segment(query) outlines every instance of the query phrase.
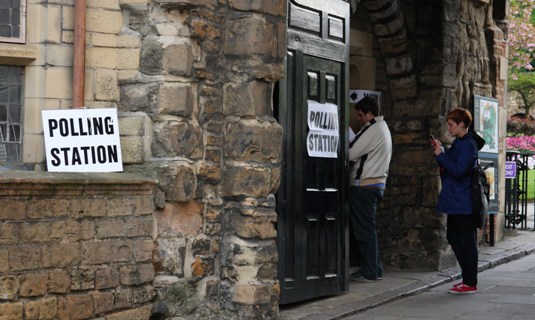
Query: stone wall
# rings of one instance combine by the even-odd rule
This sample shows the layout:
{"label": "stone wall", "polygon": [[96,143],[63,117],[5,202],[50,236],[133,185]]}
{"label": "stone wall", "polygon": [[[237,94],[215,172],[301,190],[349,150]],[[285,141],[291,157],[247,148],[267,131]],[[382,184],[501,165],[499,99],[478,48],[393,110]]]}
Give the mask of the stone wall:
{"label": "stone wall", "polygon": [[152,283],[155,272],[152,264],[153,240],[153,193],[154,181],[124,174],[100,175],[67,174],[57,175],[38,173],[9,172],[0,174],[0,319],[83,319],[98,318],[111,320],[128,319],[149,319],[155,293]]}
{"label": "stone wall", "polygon": [[[481,0],[459,1],[442,1],[362,0],[361,4],[370,20],[377,42],[375,54],[377,58],[377,90],[385,92],[382,108],[393,135],[394,151],[384,203],[378,213],[379,234],[385,262],[390,265],[399,268],[436,270],[454,264],[455,260],[445,240],[445,218],[436,216],[435,210],[440,184],[436,162],[429,148],[427,137],[430,132],[443,142],[451,142],[446,127],[442,125],[448,112],[456,107],[472,108],[472,95],[493,97],[499,100],[501,118],[506,114],[504,64],[506,60],[504,34],[493,19],[492,2]],[[502,212],[497,219],[498,240],[501,235]],[[498,136],[502,142],[505,135],[505,129],[502,125]],[[500,186],[503,192],[503,180]]]}
{"label": "stone wall", "polygon": [[[169,1],[121,1],[125,24],[122,32],[138,36],[140,46],[139,72],[118,79],[120,93],[117,106],[122,116],[139,120],[139,130],[131,134],[132,141],[147,144],[137,148],[146,152],[137,164],[126,166],[125,170],[158,179],[155,197],[156,245],[154,258],[156,299],[153,311],[154,320],[175,317],[207,319],[212,318],[278,318],[277,254],[275,225],[276,217],[274,196],[280,179],[280,169],[282,129],[273,116],[272,99],[275,81],[284,77],[282,63],[286,51],[285,17],[286,1]],[[148,134],[151,138],[142,140]]]}

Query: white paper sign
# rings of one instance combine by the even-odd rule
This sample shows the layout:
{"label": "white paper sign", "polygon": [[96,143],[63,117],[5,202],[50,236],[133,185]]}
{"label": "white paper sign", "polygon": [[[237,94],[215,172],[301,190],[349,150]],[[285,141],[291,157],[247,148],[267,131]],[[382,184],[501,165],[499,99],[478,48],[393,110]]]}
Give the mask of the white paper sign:
{"label": "white paper sign", "polygon": [[117,113],[117,109],[70,109],[66,110],[46,110],[42,112],[46,156],[48,171],[53,172],[119,172],[123,170]]}
{"label": "white paper sign", "polygon": [[307,137],[307,149],[309,157],[333,158],[337,158],[338,145],[339,141],[339,131],[338,108],[336,105],[329,103],[323,104],[313,101],[308,101],[308,107],[307,120],[309,131]]}

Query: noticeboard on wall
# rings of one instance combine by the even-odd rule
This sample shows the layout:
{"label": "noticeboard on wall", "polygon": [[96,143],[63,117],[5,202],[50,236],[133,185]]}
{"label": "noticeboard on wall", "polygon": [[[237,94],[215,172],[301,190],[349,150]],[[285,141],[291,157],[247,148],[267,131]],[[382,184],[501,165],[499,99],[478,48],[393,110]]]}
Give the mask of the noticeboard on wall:
{"label": "noticeboard on wall", "polygon": [[498,101],[497,99],[474,95],[474,129],[485,141],[485,146],[479,152],[498,154]]}
{"label": "noticeboard on wall", "polygon": [[497,214],[499,210],[498,203],[498,185],[499,181],[498,170],[498,149],[499,145],[498,140],[498,99],[474,95],[473,117],[474,129],[485,141],[485,144],[479,153],[479,158],[480,164],[484,167],[492,163],[492,165],[485,170],[490,186],[489,213]]}

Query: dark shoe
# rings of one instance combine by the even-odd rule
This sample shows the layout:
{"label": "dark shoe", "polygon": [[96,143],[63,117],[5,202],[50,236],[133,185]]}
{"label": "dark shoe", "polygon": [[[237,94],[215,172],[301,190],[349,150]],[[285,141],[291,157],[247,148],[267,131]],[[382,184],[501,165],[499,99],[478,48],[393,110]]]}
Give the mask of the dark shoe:
{"label": "dark shoe", "polygon": [[383,278],[381,277],[376,279],[370,278],[366,278],[362,273],[358,272],[350,275],[350,280],[353,281],[359,281],[370,282],[374,282]]}

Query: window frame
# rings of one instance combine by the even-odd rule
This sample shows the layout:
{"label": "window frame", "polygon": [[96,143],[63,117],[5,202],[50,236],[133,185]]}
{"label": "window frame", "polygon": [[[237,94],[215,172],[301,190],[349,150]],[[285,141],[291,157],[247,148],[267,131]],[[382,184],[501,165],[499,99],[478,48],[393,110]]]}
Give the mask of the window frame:
{"label": "window frame", "polygon": [[26,0],[20,0],[21,5],[20,12],[20,34],[18,38],[12,37],[4,37],[0,36],[0,42],[13,43],[22,43],[20,44],[26,43],[26,23],[27,9],[27,5]]}

